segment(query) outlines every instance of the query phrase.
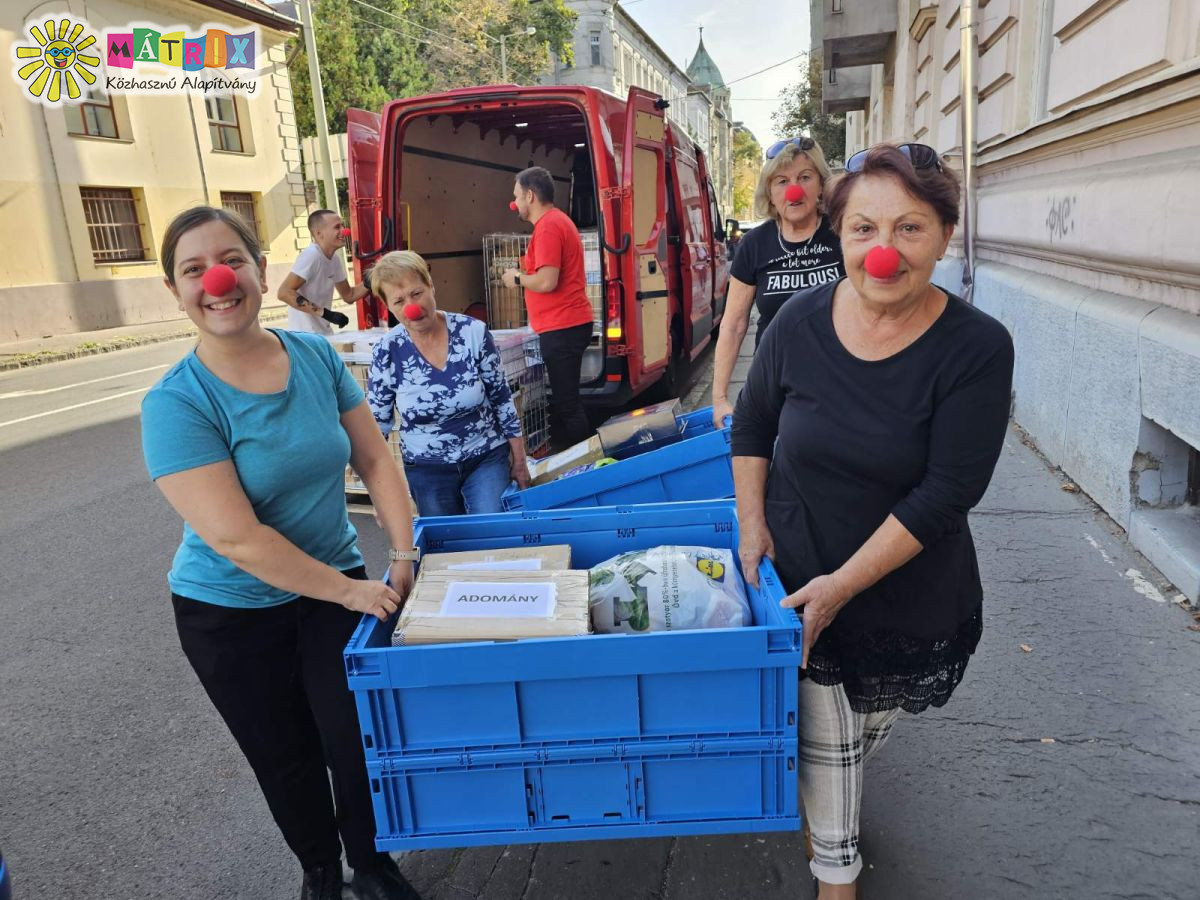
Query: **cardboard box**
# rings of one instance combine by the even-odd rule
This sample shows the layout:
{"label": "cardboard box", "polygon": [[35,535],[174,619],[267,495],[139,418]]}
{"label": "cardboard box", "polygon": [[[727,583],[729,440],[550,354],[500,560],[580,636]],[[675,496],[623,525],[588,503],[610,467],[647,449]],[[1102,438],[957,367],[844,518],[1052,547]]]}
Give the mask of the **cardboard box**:
{"label": "cardboard box", "polygon": [[680,399],[673,399],[612,417],[597,429],[597,434],[600,439],[605,455],[612,456],[624,449],[678,435],[681,429],[678,419],[683,413]]}
{"label": "cardboard box", "polygon": [[503,569],[504,566],[483,566],[487,563],[510,563],[533,560],[539,562],[541,570],[566,570],[571,568],[571,545],[557,545],[544,545],[428,554],[423,557],[419,569],[421,574],[438,571],[469,571],[481,568]]}
{"label": "cardboard box", "polygon": [[[590,633],[588,572],[584,570],[545,570],[538,572],[490,571],[426,571],[422,569],[392,635],[392,645],[397,646],[486,641],[503,641],[545,637],[582,636]],[[550,615],[532,614],[545,607],[540,605],[549,586],[553,586],[553,610]],[[453,614],[454,609],[470,610],[471,614]]]}
{"label": "cardboard box", "polygon": [[579,443],[559,453],[541,460],[528,459],[528,466],[532,484],[536,486],[551,482],[569,470],[585,464],[597,461],[606,455],[599,437],[593,436],[587,440]]}

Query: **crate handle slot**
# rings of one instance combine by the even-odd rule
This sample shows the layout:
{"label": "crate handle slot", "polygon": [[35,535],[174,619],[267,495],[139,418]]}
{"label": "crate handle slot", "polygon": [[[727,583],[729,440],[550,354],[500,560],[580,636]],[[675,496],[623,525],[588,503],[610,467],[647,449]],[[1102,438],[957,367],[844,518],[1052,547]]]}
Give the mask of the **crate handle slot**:
{"label": "crate handle slot", "polygon": [[603,818],[608,819],[612,818],[619,819],[624,818],[623,813],[619,812],[607,812],[603,814]]}
{"label": "crate handle slot", "polygon": [[551,816],[551,822],[559,821],[570,822],[570,816],[565,814]]}

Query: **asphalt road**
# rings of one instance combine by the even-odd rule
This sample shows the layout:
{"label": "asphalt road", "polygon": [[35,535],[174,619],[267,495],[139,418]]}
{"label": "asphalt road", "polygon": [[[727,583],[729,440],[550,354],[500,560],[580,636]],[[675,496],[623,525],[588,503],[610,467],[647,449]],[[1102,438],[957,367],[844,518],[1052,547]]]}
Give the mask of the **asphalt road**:
{"label": "asphalt road", "polygon": [[[0,846],[11,865],[18,900],[93,898],[291,898],[300,874],[270,819],[250,772],[177,648],[164,577],[181,525],[145,475],[136,415],[141,395],[190,345],[183,341],[0,375]],[[863,814],[864,893],[870,900],[960,898],[1197,898],[1195,843],[1200,825],[1200,637],[1159,577],[1085,497],[1061,491],[1061,479],[1012,433],[990,492],[973,518],[987,594],[985,638],[963,685],[946,708],[900,720],[891,741],[869,767]],[[426,898],[513,900],[807,898],[812,893],[798,835],[548,845],[411,854],[400,861]],[[377,568],[384,547],[373,521],[358,517],[364,550]],[[691,376],[693,404],[705,395],[707,355]]]}

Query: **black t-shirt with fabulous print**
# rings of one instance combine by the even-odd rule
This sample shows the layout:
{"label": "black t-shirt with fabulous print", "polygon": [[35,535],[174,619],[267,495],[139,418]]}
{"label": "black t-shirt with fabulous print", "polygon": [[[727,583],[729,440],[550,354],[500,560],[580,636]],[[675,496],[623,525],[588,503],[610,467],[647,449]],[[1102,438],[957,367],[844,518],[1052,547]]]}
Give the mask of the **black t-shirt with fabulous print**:
{"label": "black t-shirt with fabulous print", "polygon": [[755,347],[784,303],[798,291],[834,282],[845,275],[840,242],[824,215],[811,238],[801,242],[793,242],[783,239],[775,219],[767,220],[749,231],[738,246],[731,269],[731,275],[746,284],[754,285],[756,289],[755,302],[760,313]]}

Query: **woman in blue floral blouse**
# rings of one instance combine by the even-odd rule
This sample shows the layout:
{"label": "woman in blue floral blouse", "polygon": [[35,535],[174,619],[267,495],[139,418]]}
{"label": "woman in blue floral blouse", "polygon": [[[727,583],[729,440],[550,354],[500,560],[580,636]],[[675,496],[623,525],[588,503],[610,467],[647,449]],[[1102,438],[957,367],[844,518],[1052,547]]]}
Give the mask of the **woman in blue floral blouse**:
{"label": "woman in blue floral blouse", "polygon": [[527,488],[529,480],[521,423],[510,394],[493,338],[483,323],[469,316],[438,311],[430,270],[418,253],[397,250],[382,257],[371,272],[371,289],[384,300],[400,323],[374,349],[369,378],[368,400],[376,420],[385,436],[393,429],[395,412],[399,411],[404,466],[420,515],[428,516],[502,512],[501,495],[512,480]]}

